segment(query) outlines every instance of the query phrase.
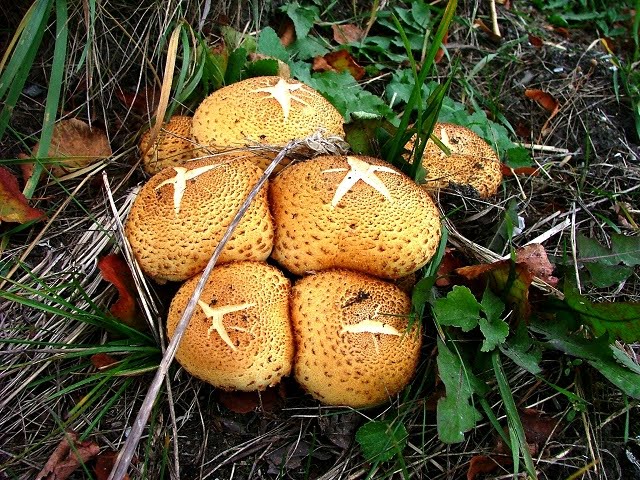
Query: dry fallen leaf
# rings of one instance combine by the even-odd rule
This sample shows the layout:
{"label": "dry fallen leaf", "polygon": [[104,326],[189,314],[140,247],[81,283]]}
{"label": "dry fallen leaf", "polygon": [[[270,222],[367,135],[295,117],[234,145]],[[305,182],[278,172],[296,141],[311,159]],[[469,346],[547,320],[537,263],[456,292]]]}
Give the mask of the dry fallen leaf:
{"label": "dry fallen leaf", "polygon": [[[442,58],[443,58],[444,54],[444,50],[441,46],[436,53],[434,60],[435,63],[439,63]],[[443,45],[447,45],[448,41],[448,31],[447,31],[444,36],[442,42]]]}
{"label": "dry fallen leaf", "polygon": [[122,257],[116,254],[111,254],[99,259],[98,266],[103,278],[114,285],[118,291],[118,300],[111,306],[110,311],[112,315],[124,323],[134,328],[141,330],[145,328],[145,324],[141,317],[136,300],[137,291],[135,285],[130,269]]}
{"label": "dry fallen leaf", "polygon": [[556,116],[560,109],[560,102],[550,94],[540,89],[528,89],[524,91],[526,97],[535,101],[550,114],[541,130],[543,136],[548,133],[548,126],[551,120]]}
{"label": "dry fallen leaf", "polygon": [[[156,111],[160,98],[160,90],[155,87],[147,87],[139,90],[133,91],[119,89],[115,94],[116,96],[125,107],[133,112],[146,118],[152,117]],[[224,49],[224,43],[220,43],[222,49]]]}
{"label": "dry fallen leaf", "polygon": [[42,220],[45,216],[44,212],[29,206],[28,201],[20,190],[17,178],[8,170],[0,166],[0,222],[10,222],[23,223],[36,220]]}
{"label": "dry fallen leaf", "polygon": [[543,40],[541,38],[531,34],[528,35],[528,40],[531,45],[537,48],[541,48],[544,44]]}
{"label": "dry fallen leaf", "polygon": [[544,247],[540,244],[530,244],[516,250],[516,261],[519,263],[525,263],[533,275],[552,286],[556,286],[558,282],[558,278],[553,276],[554,265],[550,263]]}
{"label": "dry fallen leaf", "polygon": [[280,408],[286,397],[285,386],[281,383],[276,386],[269,388],[261,392],[223,391],[221,390],[217,392],[217,400],[228,409],[235,413],[243,414],[252,412],[258,410],[265,412],[270,412]]}
{"label": "dry fallen leaf", "polygon": [[281,26],[278,31],[278,35],[283,46],[287,47],[293,43],[296,39],[295,26],[292,20],[287,17],[283,22]]}
{"label": "dry fallen leaf", "polygon": [[90,359],[91,362],[94,367],[99,370],[105,370],[115,365],[119,361],[112,356],[105,353],[98,353],[91,356]]}
{"label": "dry fallen leaf", "polygon": [[[96,476],[96,480],[107,480],[113,469],[116,460],[118,455],[117,451],[110,450],[106,450],[98,455],[96,459],[96,463],[94,469]],[[125,474],[123,478],[125,480],[130,480],[128,474]]]}
{"label": "dry fallen leaf", "polygon": [[453,283],[451,278],[456,269],[463,267],[464,263],[461,257],[457,255],[455,249],[447,247],[441,262],[438,268],[437,275],[436,286],[443,287],[451,285]]}
{"label": "dry fallen leaf", "polygon": [[365,76],[366,72],[364,68],[357,64],[347,50],[338,50],[338,51],[328,53],[322,57],[320,56],[314,58],[312,70],[316,72],[329,71],[334,71],[338,72],[349,71],[356,80],[360,80]]}
{"label": "dry fallen leaf", "polygon": [[512,168],[504,164],[501,164],[501,171],[504,177],[521,176],[538,176],[540,168],[536,167],[524,167]]}
{"label": "dry fallen leaf", "polygon": [[72,431],[66,431],[65,435],[49,458],[44,467],[38,474],[35,480],[65,480],[78,468],[92,459],[99,453],[99,449],[98,445],[90,441],[78,441],[78,434]]}
{"label": "dry fallen leaf", "polygon": [[[55,160],[50,163],[54,167],[50,170],[56,176],[61,176],[90,165],[96,161],[111,156],[112,151],[105,133],[97,128],[92,128],[86,123],[77,119],[66,119],[56,123],[53,129],[51,143],[47,157]],[[39,143],[32,149],[34,158],[39,151]]]}
{"label": "dry fallen leaf", "polygon": [[333,34],[333,38],[338,44],[342,45],[354,42],[358,42],[362,40],[365,35],[365,31],[357,26],[353,24],[347,24],[337,25],[332,25]]}

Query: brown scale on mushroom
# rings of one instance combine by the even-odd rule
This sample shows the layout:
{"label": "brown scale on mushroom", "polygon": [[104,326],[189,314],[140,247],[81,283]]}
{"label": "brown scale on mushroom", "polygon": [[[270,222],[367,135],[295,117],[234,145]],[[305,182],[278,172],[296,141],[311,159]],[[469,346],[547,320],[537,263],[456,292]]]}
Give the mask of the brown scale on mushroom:
{"label": "brown scale on mushroom", "polygon": [[143,153],[142,160],[143,169],[150,175],[158,173],[164,168],[171,166],[183,166],[189,161],[197,157],[199,152],[195,145],[191,135],[192,121],[191,117],[179,115],[174,115],[170,119],[163,127],[160,131],[153,145],[149,146],[150,131],[146,131],[140,138],[139,149]]}
{"label": "brown scale on mushroom", "polygon": [[[294,349],[289,313],[290,282],[279,270],[262,262],[235,262],[215,267],[206,283],[198,304],[176,353],[176,359],[192,375],[221,389],[248,391],[262,390],[277,383],[291,371]],[[178,322],[192,295],[199,277],[194,277],[183,284],[171,302],[167,323],[168,337],[172,337]]]}
{"label": "brown scale on mushroom", "polygon": [[[126,223],[125,232],[136,258],[144,272],[158,282],[184,280],[203,271],[213,252],[239,208],[262,174],[261,170],[250,159],[216,158],[215,163],[205,160],[190,162],[187,167],[168,167],[150,179],[143,187],[135,200]],[[258,194],[239,224],[234,234],[226,245],[219,259],[220,263],[241,260],[266,260],[271,252],[273,241],[273,224],[267,202],[267,191],[263,188]]]}
{"label": "brown scale on mushroom", "polygon": [[[436,190],[442,188],[448,188],[455,189],[479,198],[487,198],[495,195],[502,181],[501,163],[496,153],[491,146],[473,131],[465,127],[449,123],[435,123],[433,134],[452,152],[449,156],[431,140],[427,143],[423,156],[422,165],[426,171],[425,186],[428,190]],[[404,147],[408,150],[413,150],[415,138]]]}
{"label": "brown scale on mushroom", "polygon": [[427,263],[435,252],[440,238],[440,223],[438,211],[428,194],[407,177],[383,161],[369,157],[320,156],[315,159],[289,166],[272,180],[269,197],[276,227],[274,243],[273,258],[292,273],[299,274],[335,267],[348,268],[384,278],[396,279],[414,272]]}
{"label": "brown scale on mushroom", "polygon": [[[343,119],[340,113],[319,92],[297,81],[272,76],[250,78],[219,89],[206,98],[197,109],[193,118],[193,134],[196,141],[213,152],[217,152],[260,145],[265,146],[284,147],[289,141],[303,139],[319,131],[323,132],[325,136],[333,136],[344,137]],[[274,156],[267,154],[254,157],[261,168],[265,169]]]}
{"label": "brown scale on mushroom", "polygon": [[295,284],[291,301],[291,316],[296,344],[294,375],[302,387],[317,399],[326,404],[360,407],[371,407],[385,402],[402,390],[409,382],[416,368],[421,344],[421,336],[417,322],[408,330],[411,303],[408,295],[394,285],[357,272],[345,270],[329,270],[302,278]]}

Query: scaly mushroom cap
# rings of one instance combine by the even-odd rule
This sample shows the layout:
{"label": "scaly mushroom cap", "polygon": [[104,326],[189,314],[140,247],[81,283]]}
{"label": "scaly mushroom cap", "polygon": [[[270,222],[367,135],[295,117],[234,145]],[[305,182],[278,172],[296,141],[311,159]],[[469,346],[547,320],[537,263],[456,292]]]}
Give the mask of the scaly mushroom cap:
{"label": "scaly mushroom cap", "polygon": [[[264,263],[256,262],[234,262],[214,268],[209,278],[176,353],[176,359],[192,375],[219,388],[227,390],[256,391],[275,385],[291,371],[294,347],[289,317],[290,282],[279,270]],[[167,321],[167,332],[171,339],[200,276],[187,280],[172,300]]]}
{"label": "scaly mushroom cap", "polygon": [[392,284],[363,274],[346,270],[329,270],[301,279],[295,284],[291,301],[291,317],[296,345],[294,375],[299,384],[315,398],[326,404],[368,407],[384,403],[403,389],[412,377],[418,361],[421,341],[418,323],[414,322],[411,329],[407,331],[411,304],[408,295]]}
{"label": "scaly mushroom cap", "polygon": [[149,174],[153,175],[160,172],[163,168],[175,166],[184,166],[184,164],[196,157],[197,153],[194,147],[194,143],[191,139],[191,127],[192,121],[191,117],[186,116],[174,115],[160,131],[153,145],[149,146],[150,130],[147,131],[140,137],[139,148],[141,152],[145,153],[142,158],[143,169]]}
{"label": "scaly mushroom cap", "polygon": [[[232,159],[225,162],[219,157],[214,162],[205,160],[191,162],[185,167],[168,167],[150,179],[141,190],[133,204],[124,230],[135,256],[144,272],[158,282],[184,280],[204,270],[214,250],[243,202],[262,174],[261,170],[249,159]],[[219,263],[243,260],[266,260],[271,252],[273,239],[273,225],[267,202],[267,191],[264,187],[257,195],[222,252]]]}
{"label": "scaly mushroom cap", "polygon": [[352,269],[385,278],[396,279],[410,274],[426,264],[434,254],[440,240],[440,223],[437,209],[428,194],[407,177],[382,160],[360,156],[321,156],[314,159],[289,166],[272,180],[269,197],[276,228],[272,257],[292,273],[301,275],[307,272],[337,267]]}
{"label": "scaly mushroom cap", "polygon": [[[213,151],[223,151],[241,147],[262,145],[280,147],[295,139],[303,139],[318,131],[324,132],[324,136],[335,136],[344,137],[343,119],[340,113],[317,91],[295,80],[272,76],[250,78],[224,87],[214,92],[202,102],[195,112],[193,119],[193,135],[198,143],[209,148]],[[270,161],[270,156],[255,157],[260,160],[260,165],[264,170]]]}
{"label": "scaly mushroom cap", "polygon": [[[452,153],[448,156],[431,140],[427,143],[423,157],[422,164],[426,171],[426,189],[435,190],[441,188],[453,188],[480,198],[487,198],[496,194],[502,180],[500,160],[492,147],[473,131],[465,127],[448,123],[436,123],[433,133]],[[409,151],[413,148],[414,138],[405,146]]]}

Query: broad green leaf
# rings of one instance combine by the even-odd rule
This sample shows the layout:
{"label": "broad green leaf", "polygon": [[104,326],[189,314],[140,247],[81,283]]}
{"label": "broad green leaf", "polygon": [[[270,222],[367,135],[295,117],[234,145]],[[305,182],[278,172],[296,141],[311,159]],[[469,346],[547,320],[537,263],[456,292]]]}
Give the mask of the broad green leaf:
{"label": "broad green leaf", "polygon": [[400,456],[406,445],[408,433],[404,425],[400,422],[378,421],[370,421],[361,426],[356,433],[356,440],[360,446],[366,460],[370,462],[375,462],[388,461],[398,454]]}
{"label": "broad green leaf", "polygon": [[314,37],[306,37],[304,38],[299,38],[290,45],[287,48],[293,58],[294,57],[298,60],[308,60],[318,56],[322,56],[330,52],[321,42],[321,41]]}
{"label": "broad green leaf", "polygon": [[640,236],[628,236],[620,234],[613,234],[611,239],[612,243],[612,251],[617,261],[631,267],[640,265]]}
{"label": "broad green leaf", "polygon": [[519,146],[515,147],[511,147],[506,150],[506,155],[503,159],[503,162],[510,167],[513,168],[527,167],[532,165],[531,158],[529,151],[526,148]]}
{"label": "broad green leaf", "polygon": [[590,263],[586,265],[591,281],[596,288],[606,288],[620,283],[633,274],[633,268],[623,265],[608,265],[596,263]]}
{"label": "broad green leaf", "polygon": [[293,22],[297,38],[301,39],[306,37],[319,16],[319,11],[317,7],[313,6],[301,6],[296,0],[281,7],[281,11],[287,14],[292,21]]}
{"label": "broad green leaf", "polygon": [[480,413],[472,403],[474,390],[472,386],[472,374],[465,366],[460,358],[449,350],[447,346],[438,337],[438,353],[437,362],[439,375],[446,388],[446,396],[439,399],[437,406],[437,426],[439,439],[445,443],[458,443],[464,441],[464,434],[473,428],[482,417]]}
{"label": "broad green leaf", "polygon": [[566,305],[577,314],[581,322],[589,326],[593,332],[594,336],[599,337],[605,334],[610,334],[623,341],[629,343],[640,341],[640,302],[593,303],[579,293],[572,284],[566,282],[564,290]]}
{"label": "broad green leaf", "polygon": [[287,63],[289,62],[289,54],[281,42],[274,29],[270,27],[263,28],[259,35],[257,49],[258,52],[270,57],[272,57],[283,61]]}
{"label": "broad green leaf", "polygon": [[229,85],[236,82],[240,80],[241,76],[241,73],[245,66],[247,57],[247,51],[243,48],[237,48],[229,55],[228,60],[227,68],[226,68],[224,80],[226,85]]}
{"label": "broad green leaf", "polygon": [[539,365],[542,358],[542,353],[538,345],[530,336],[527,328],[524,322],[520,322],[517,327],[513,336],[506,341],[503,345],[500,345],[500,350],[517,365],[535,375],[540,374],[542,370]]}
{"label": "broad green leaf", "polygon": [[582,332],[569,333],[573,331],[573,319],[567,318],[567,313],[559,312],[554,320],[536,320],[529,326],[532,330],[544,336],[546,345],[572,356],[584,359],[593,367],[599,371],[604,377],[628,395],[634,398],[640,399],[640,375],[619,362],[619,355],[615,355],[609,343],[609,339],[604,336],[596,339],[586,338]]}
{"label": "broad green leaf", "polygon": [[580,260],[584,262],[593,263],[597,263],[603,265],[616,265],[619,261],[608,248],[604,247],[597,240],[587,237],[582,234],[578,234],[576,239]]}
{"label": "broad green leaf", "polygon": [[279,72],[279,68],[278,61],[274,59],[260,59],[247,64],[243,73],[243,77],[247,78],[261,76],[277,76]]}
{"label": "broad green leaf", "polygon": [[509,333],[509,326],[501,317],[505,307],[502,301],[496,295],[492,293],[490,289],[486,289],[481,302],[482,309],[486,317],[479,320],[480,329],[485,338],[480,351],[487,352],[492,350],[497,346],[501,345],[506,339]]}
{"label": "broad green leaf", "polygon": [[472,292],[467,287],[459,286],[454,286],[451,292],[444,298],[440,298],[435,301],[433,305],[433,312],[439,324],[445,326],[451,326],[460,327],[463,331],[468,332],[477,326],[480,316],[481,305],[476,299]]}

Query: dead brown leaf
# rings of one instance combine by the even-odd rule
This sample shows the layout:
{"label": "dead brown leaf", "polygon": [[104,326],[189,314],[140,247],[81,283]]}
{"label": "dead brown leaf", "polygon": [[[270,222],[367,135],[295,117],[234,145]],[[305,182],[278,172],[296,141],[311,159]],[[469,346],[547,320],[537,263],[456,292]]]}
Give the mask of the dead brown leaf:
{"label": "dead brown leaf", "polygon": [[537,48],[541,48],[544,44],[543,40],[541,38],[531,34],[528,35],[528,40],[530,44]]}
{"label": "dead brown leaf", "polygon": [[99,259],[98,266],[103,278],[114,285],[118,291],[118,299],[110,308],[111,314],[119,320],[132,327],[141,330],[146,328],[145,322],[142,319],[136,300],[137,292],[131,271],[122,257],[116,254],[111,254]]}
{"label": "dead brown leaf", "polygon": [[0,222],[25,223],[31,221],[44,219],[45,215],[43,211],[29,206],[28,201],[20,190],[17,178],[8,170],[4,167],[0,167]]}
{"label": "dead brown leaf", "polygon": [[[126,108],[145,118],[149,118],[153,116],[157,109],[160,98],[160,90],[155,87],[146,87],[139,90],[126,90],[119,89],[115,94],[116,96]],[[224,51],[225,49],[224,42],[220,42],[219,44]]]}
{"label": "dead brown leaf", "polygon": [[337,43],[341,45],[358,42],[362,40],[365,36],[365,31],[356,25],[352,24],[347,24],[337,25],[332,25],[333,34],[333,38]]}
{"label": "dead brown leaf", "polygon": [[218,402],[234,413],[244,414],[259,410],[266,412],[274,411],[282,407],[286,395],[285,386],[281,383],[276,386],[269,388],[261,392],[223,391],[217,391],[217,398]]}
{"label": "dead brown leaf", "polygon": [[538,176],[540,168],[536,167],[524,167],[512,168],[504,164],[501,164],[501,171],[503,175],[507,177],[520,176]]}
{"label": "dead brown leaf", "polygon": [[[62,176],[90,165],[96,161],[111,156],[112,152],[109,142],[104,131],[97,128],[93,128],[83,121],[74,118],[58,121],[54,126],[50,148],[46,157],[56,159],[51,163],[54,176]],[[33,148],[33,157],[39,152],[39,143]]]}
{"label": "dead brown leaf", "polygon": [[91,356],[90,360],[92,364],[96,369],[101,370],[105,370],[115,365],[119,361],[112,356],[105,353],[98,353]]}
{"label": "dead brown leaf", "polygon": [[455,273],[456,269],[463,267],[465,264],[461,257],[457,255],[455,249],[447,247],[441,262],[438,268],[437,275],[436,286],[445,287],[453,284],[451,278]]}
{"label": "dead brown leaf", "polygon": [[[434,60],[435,63],[439,63],[442,58],[443,58],[444,54],[444,50],[441,46],[436,53]],[[447,45],[448,41],[448,31],[446,31],[444,36],[442,42],[443,45]]]}
{"label": "dead brown leaf", "polygon": [[98,445],[90,441],[78,441],[78,434],[72,431],[66,431],[65,435],[49,458],[42,470],[36,475],[36,480],[65,480],[77,469],[92,459],[99,453],[99,449]]}
{"label": "dead brown leaf", "polygon": [[[113,469],[116,460],[118,455],[117,451],[110,450],[106,450],[98,455],[96,461],[94,469],[96,476],[96,480],[107,480]],[[123,478],[125,480],[131,479],[127,473]]]}
{"label": "dead brown leaf", "polygon": [[548,126],[550,122],[558,113],[560,109],[560,102],[549,93],[539,89],[528,89],[524,91],[526,97],[535,101],[543,108],[549,112],[549,116],[541,129],[542,135],[546,135],[548,132]]}
{"label": "dead brown leaf", "polygon": [[558,282],[558,278],[553,276],[554,265],[550,263],[544,247],[540,244],[530,244],[516,250],[516,261],[519,263],[525,263],[532,274],[552,286],[556,286]]}
{"label": "dead brown leaf", "polygon": [[283,46],[287,47],[293,43],[296,39],[295,26],[292,20],[287,16],[283,21],[278,30],[278,35]]}
{"label": "dead brown leaf", "polygon": [[314,58],[312,69],[317,72],[328,71],[334,71],[338,72],[349,71],[356,80],[360,80],[365,76],[366,72],[364,68],[357,64],[357,63],[347,50],[337,50],[339,51],[329,53],[321,57],[319,56]]}

